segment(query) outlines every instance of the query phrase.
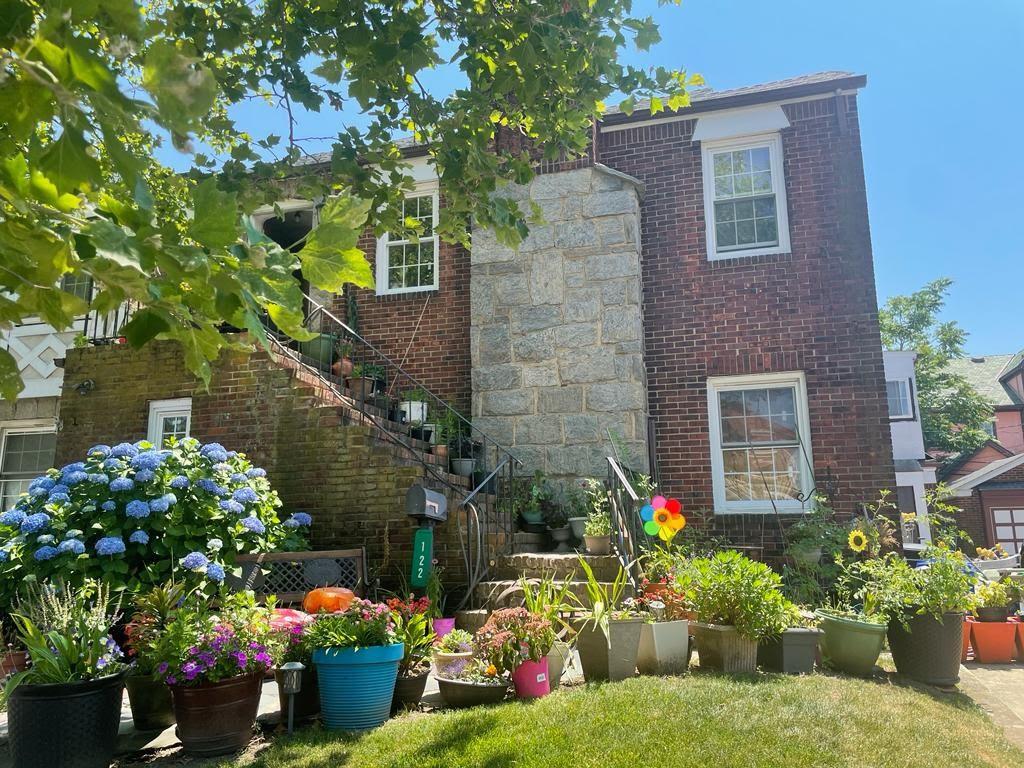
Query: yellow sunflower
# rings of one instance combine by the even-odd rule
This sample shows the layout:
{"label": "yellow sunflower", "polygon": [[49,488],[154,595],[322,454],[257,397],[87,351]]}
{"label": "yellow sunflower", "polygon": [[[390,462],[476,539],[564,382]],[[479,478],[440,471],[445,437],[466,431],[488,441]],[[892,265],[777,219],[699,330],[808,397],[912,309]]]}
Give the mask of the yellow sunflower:
{"label": "yellow sunflower", "polygon": [[851,550],[857,553],[863,552],[867,548],[868,542],[867,536],[860,529],[855,529],[849,533],[848,540],[848,545]]}

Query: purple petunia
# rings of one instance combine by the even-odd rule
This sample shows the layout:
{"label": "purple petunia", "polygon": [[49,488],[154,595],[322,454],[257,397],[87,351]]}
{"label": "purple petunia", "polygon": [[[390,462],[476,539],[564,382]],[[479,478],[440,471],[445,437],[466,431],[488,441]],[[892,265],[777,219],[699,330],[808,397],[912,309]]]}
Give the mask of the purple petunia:
{"label": "purple petunia", "polygon": [[112,480],[109,486],[110,490],[114,492],[131,491],[134,487],[134,482],[130,478],[122,477],[117,477]]}
{"label": "purple petunia", "polygon": [[242,519],[240,522],[243,528],[249,531],[257,534],[261,534],[265,533],[265,524],[256,517],[250,516]]}
{"label": "purple petunia", "polygon": [[200,552],[192,552],[185,556],[181,561],[181,565],[188,570],[196,571],[201,570],[206,567],[209,561],[207,557]]}
{"label": "purple petunia", "polygon": [[219,506],[222,510],[239,515],[244,514],[244,507],[236,501],[232,500],[222,500],[219,502]]}
{"label": "purple petunia", "polygon": [[151,511],[150,504],[140,500],[133,500],[128,502],[126,509],[126,514],[130,517],[139,519],[148,517]]}
{"label": "purple petunia", "polygon": [[180,475],[175,477],[169,482],[169,486],[174,489],[183,490],[188,488],[190,484],[188,479],[185,475]]}
{"label": "purple petunia", "polygon": [[223,582],[225,577],[225,569],[219,564],[210,562],[207,566],[206,571],[207,578],[217,583]]}
{"label": "purple petunia", "polygon": [[100,555],[105,556],[110,556],[124,553],[126,548],[122,539],[118,537],[105,537],[98,540],[95,545],[96,552]]}
{"label": "purple petunia", "polygon": [[29,515],[21,522],[20,527],[21,533],[28,534],[36,533],[46,528],[49,524],[51,519],[48,514],[41,512]]}
{"label": "purple petunia", "polygon": [[58,549],[52,546],[47,545],[41,547],[36,550],[33,556],[36,561],[47,561],[52,559],[59,554]]}
{"label": "purple petunia", "polygon": [[149,540],[149,536],[144,530],[135,530],[129,537],[129,542],[144,545],[148,544]]}

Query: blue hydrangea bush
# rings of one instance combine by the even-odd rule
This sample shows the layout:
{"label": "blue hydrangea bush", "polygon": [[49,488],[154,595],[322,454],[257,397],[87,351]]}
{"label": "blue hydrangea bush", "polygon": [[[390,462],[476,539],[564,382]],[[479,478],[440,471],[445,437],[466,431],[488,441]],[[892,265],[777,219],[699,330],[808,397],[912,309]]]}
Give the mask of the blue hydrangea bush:
{"label": "blue hydrangea bush", "polygon": [[306,533],[312,521],[308,514],[281,515],[281,501],[271,488],[264,470],[254,466],[247,458],[216,443],[201,444],[191,437],[159,448],[146,441],[90,448],[85,460],[52,470],[34,480],[12,509],[0,514],[0,609],[9,610],[22,583],[44,583],[57,577],[73,587],[95,578],[116,591],[144,592],[172,578],[212,589],[223,583],[239,554],[277,550],[294,551],[308,548]]}

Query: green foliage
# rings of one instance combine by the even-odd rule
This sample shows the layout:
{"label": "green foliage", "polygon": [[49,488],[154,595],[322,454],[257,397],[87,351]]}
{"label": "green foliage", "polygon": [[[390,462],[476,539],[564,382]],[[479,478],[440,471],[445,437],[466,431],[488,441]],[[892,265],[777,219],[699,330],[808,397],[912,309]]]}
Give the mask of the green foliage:
{"label": "green foliage", "polygon": [[964,346],[967,334],[956,321],[939,321],[952,280],[940,277],[909,296],[892,296],[878,312],[883,345],[888,349],[912,350],[918,352],[915,366],[919,405],[926,447],[951,452],[971,451],[990,437],[981,429],[992,419],[992,406],[985,398],[974,390],[966,378],[949,370],[949,361],[965,356]]}
{"label": "green foliage", "polygon": [[134,598],[135,611],[126,627],[128,642],[125,649],[132,662],[135,673],[146,676],[152,676],[156,671],[157,661],[157,646],[161,637],[170,623],[175,620],[179,609],[190,596],[190,591],[182,584],[169,582],[163,585],[159,585]]}
{"label": "green foliage", "polygon": [[574,604],[570,599],[572,582],[575,575],[574,571],[561,581],[556,581],[553,576],[546,575],[541,578],[528,579],[524,574],[519,580],[519,586],[523,594],[523,605],[530,613],[539,615],[550,621],[552,625],[561,627],[560,631],[569,631],[569,624],[564,620],[563,615],[573,612]]}
{"label": "green foliage", "polygon": [[395,623],[391,610],[384,604],[377,604],[356,598],[346,610],[339,613],[318,614],[313,622],[307,627],[306,632],[310,646],[315,649],[330,648],[359,648],[388,645],[395,643]]}
{"label": "green foliage", "polygon": [[580,556],[578,560],[586,578],[586,607],[589,613],[588,620],[596,628],[600,627],[608,636],[609,621],[621,611],[629,581],[628,573],[620,566],[615,578],[610,584],[601,583],[595,576],[591,567],[584,557]]}
{"label": "green foliage", "polygon": [[5,684],[4,697],[9,697],[18,686],[24,684],[64,683],[90,680],[110,675],[123,669],[120,650],[110,635],[110,628],[119,618],[119,603],[111,600],[110,591],[105,585],[89,581],[76,588],[70,588],[59,582],[30,591],[30,597],[21,604],[13,615],[19,644],[26,650],[31,663],[28,669],[11,676]]}
{"label": "green foliage", "polygon": [[724,551],[709,557],[695,558],[689,561],[686,568],[687,600],[701,623],[734,626],[740,635],[753,640],[758,640],[779,634],[789,626],[794,607],[782,594],[780,577],[765,564],[753,561],[734,551]]}
{"label": "green foliage", "polygon": [[473,635],[466,630],[458,629],[452,629],[437,641],[434,645],[434,649],[439,652],[446,653],[464,653],[472,650],[473,640]]}
{"label": "green foliage", "polygon": [[997,581],[983,583],[976,589],[976,607],[993,608],[1000,608],[1007,607],[1011,601],[1011,592],[1007,583],[1003,581]]}
{"label": "green foliage", "polygon": [[611,534],[611,522],[607,513],[601,513],[593,510],[588,516],[585,525],[585,536],[595,536],[593,537],[608,536]]}
{"label": "green foliage", "polygon": [[429,618],[423,613],[414,613],[407,615],[397,611],[392,611],[392,616],[394,623],[394,642],[402,642],[404,649],[404,655],[399,667],[399,675],[406,676],[418,672],[432,649],[435,636],[432,630]]}
{"label": "green foliage", "polygon": [[[134,346],[159,337],[181,342],[189,368],[208,382],[211,360],[235,341],[217,331],[222,322],[247,329],[263,344],[262,312],[293,337],[305,341],[298,267],[316,288],[336,292],[345,284],[372,287],[372,272],[356,241],[365,227],[417,237],[423,230],[403,217],[401,199],[414,183],[395,138],[404,133],[429,146],[430,159],[446,187],[438,232],[447,240],[467,244],[470,219],[511,246],[525,237],[532,210],[507,196],[492,194],[505,182],[528,182],[535,160],[583,154],[590,139],[590,122],[613,94],[651,98],[651,112],[687,106],[687,87],[702,81],[683,72],[621,64],[617,55],[630,40],[642,50],[659,38],[652,20],[631,16],[629,0],[579,0],[406,2],[258,3],[217,0],[201,4],[107,0],[76,2],[9,0],[3,5],[0,58],[0,243],[5,267],[0,277],[0,324],[36,316],[66,330],[86,304],[58,287],[63,274],[88,274],[98,290],[92,308],[105,313],[129,298],[146,308],[124,333]],[[286,197],[323,200],[318,226],[293,253],[255,232],[246,215]],[[310,162],[293,113],[298,105],[312,111],[349,108],[366,128],[343,128],[332,141],[329,163]],[[279,108],[287,139],[231,120],[232,108],[257,98]],[[459,68],[466,84],[440,99],[424,91],[418,75],[449,63]],[[23,387],[13,358],[0,352],[0,391],[10,399]],[[177,175],[156,158],[168,141],[190,167]],[[517,141],[495,142],[499,131],[536,146],[535,157]]]}

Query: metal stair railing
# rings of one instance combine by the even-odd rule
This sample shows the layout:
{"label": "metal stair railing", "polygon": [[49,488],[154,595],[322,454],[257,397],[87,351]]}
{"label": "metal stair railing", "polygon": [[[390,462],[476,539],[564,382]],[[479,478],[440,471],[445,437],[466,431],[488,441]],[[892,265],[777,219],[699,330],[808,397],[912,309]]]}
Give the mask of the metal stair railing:
{"label": "metal stair railing", "polygon": [[621,566],[628,574],[634,588],[638,586],[642,577],[640,560],[649,547],[649,541],[647,535],[643,530],[639,512],[645,502],[637,494],[630,479],[634,472],[621,466],[616,458],[608,456],[608,476],[606,483],[609,516],[612,534],[612,542]]}

